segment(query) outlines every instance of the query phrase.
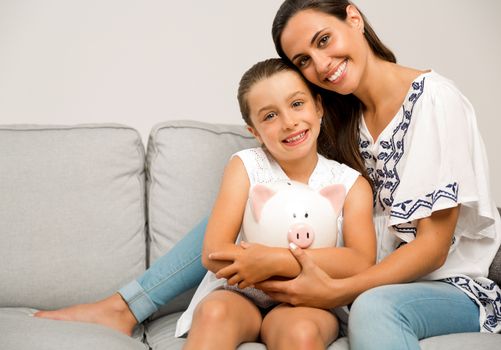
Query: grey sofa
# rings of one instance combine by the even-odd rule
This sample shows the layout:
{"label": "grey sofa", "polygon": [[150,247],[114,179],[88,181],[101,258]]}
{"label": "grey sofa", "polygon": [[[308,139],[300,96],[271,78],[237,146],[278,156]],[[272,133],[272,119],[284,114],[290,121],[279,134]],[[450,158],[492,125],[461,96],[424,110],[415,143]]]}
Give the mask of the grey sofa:
{"label": "grey sofa", "polygon": [[[173,121],[157,125],[152,129],[146,153],[139,134],[130,127],[112,124],[68,126],[0,126],[0,350],[99,349],[181,349],[184,340],[173,337],[176,320],[189,301],[192,291],[180,296],[135,330],[132,338],[99,325],[38,319],[30,316],[36,309],[54,309],[77,303],[91,302],[112,294],[120,287],[143,272],[150,263],[166,252],[209,211],[217,191],[223,167],[231,154],[240,149],[255,146],[255,142],[242,125],[219,125],[189,121]],[[421,342],[423,349],[484,349],[501,348],[501,335],[476,334],[456,334],[426,339]],[[492,275],[499,283],[501,272],[501,255],[498,255],[491,269]],[[328,349],[348,349],[347,338],[340,338]],[[266,349],[261,343],[242,344],[238,349]]]}

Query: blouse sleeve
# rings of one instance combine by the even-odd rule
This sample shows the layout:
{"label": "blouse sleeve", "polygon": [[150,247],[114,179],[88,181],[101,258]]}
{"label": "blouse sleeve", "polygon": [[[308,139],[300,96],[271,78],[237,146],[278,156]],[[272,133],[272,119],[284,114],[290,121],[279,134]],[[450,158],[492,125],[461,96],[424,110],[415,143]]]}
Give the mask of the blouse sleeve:
{"label": "blouse sleeve", "polygon": [[394,230],[395,234],[405,241],[411,240],[404,227],[418,219],[428,217],[435,211],[462,205],[455,233],[455,241],[463,236],[474,239],[492,235],[492,230],[483,230],[494,223],[493,202],[490,197],[487,160],[483,143],[478,129],[474,110],[469,102],[450,81],[444,79],[436,81],[429,77],[423,81],[423,92],[421,96],[414,96],[422,100],[412,104],[412,110],[404,110],[407,123],[404,137],[402,141],[403,153],[396,169],[399,176],[399,185],[395,192],[391,209],[389,224]]}

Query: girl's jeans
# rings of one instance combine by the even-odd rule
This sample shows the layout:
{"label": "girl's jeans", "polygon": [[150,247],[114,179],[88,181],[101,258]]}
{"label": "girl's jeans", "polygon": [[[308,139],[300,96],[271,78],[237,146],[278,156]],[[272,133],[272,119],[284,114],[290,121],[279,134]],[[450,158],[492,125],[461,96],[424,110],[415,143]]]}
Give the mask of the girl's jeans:
{"label": "girl's jeans", "polygon": [[133,281],[126,285],[118,291],[127,303],[131,311],[139,323],[143,321],[160,308],[161,306],[166,304],[178,295],[198,285],[205,275],[207,271],[201,264],[201,254],[204,235],[208,219],[206,217],[167,253],[153,263],[138,279]]}
{"label": "girl's jeans", "polygon": [[479,307],[466,294],[457,288],[444,282],[432,281],[382,286],[366,291],[355,300],[350,310],[348,330],[350,349],[375,349],[394,350],[419,349],[419,339],[445,334],[465,332],[479,332]]}
{"label": "girl's jeans", "polygon": [[[350,345],[350,349],[381,349],[388,350],[419,349],[419,339],[445,334],[464,332],[479,332],[479,307],[457,288],[444,282],[415,282],[413,283],[382,286],[366,291],[355,300],[350,310],[348,333]],[[201,264],[200,258],[207,219],[204,219],[166,254],[155,262],[144,274],[119,290],[138,322],[142,322],[161,307],[181,293],[198,285],[205,275],[206,271]]]}

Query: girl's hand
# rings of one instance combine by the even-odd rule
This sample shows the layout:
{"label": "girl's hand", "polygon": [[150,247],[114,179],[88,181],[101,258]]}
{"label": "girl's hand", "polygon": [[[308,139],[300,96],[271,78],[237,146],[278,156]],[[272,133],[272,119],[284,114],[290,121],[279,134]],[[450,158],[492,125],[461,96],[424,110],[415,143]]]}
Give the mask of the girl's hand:
{"label": "girl's hand", "polygon": [[306,306],[326,309],[347,304],[349,299],[344,300],[343,293],[348,289],[343,286],[346,284],[344,279],[333,279],[325,272],[300,248],[291,244],[291,251],[294,256],[302,267],[301,273],[296,278],[288,280],[275,280],[271,279],[256,284],[256,287],[262,290],[276,301],[283,302],[296,306]]}
{"label": "girl's hand", "polygon": [[243,249],[228,251],[224,251],[214,252],[209,255],[209,259],[214,260],[227,261],[231,261],[231,264],[220,269],[216,274],[216,278],[226,278],[229,285],[238,285],[239,289],[251,286],[258,282],[263,281],[274,275],[273,260],[273,252],[274,248],[269,247],[259,244],[253,244],[241,241],[240,245]]}

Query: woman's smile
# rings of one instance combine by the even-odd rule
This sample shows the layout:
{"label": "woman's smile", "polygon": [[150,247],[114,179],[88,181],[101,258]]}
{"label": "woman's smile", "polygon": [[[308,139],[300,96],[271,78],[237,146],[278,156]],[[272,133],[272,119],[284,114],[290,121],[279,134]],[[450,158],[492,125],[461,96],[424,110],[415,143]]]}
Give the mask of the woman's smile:
{"label": "woman's smile", "polygon": [[348,60],[349,59],[346,59],[328,73],[325,79],[327,82],[334,83],[338,83],[344,78],[346,71]]}

